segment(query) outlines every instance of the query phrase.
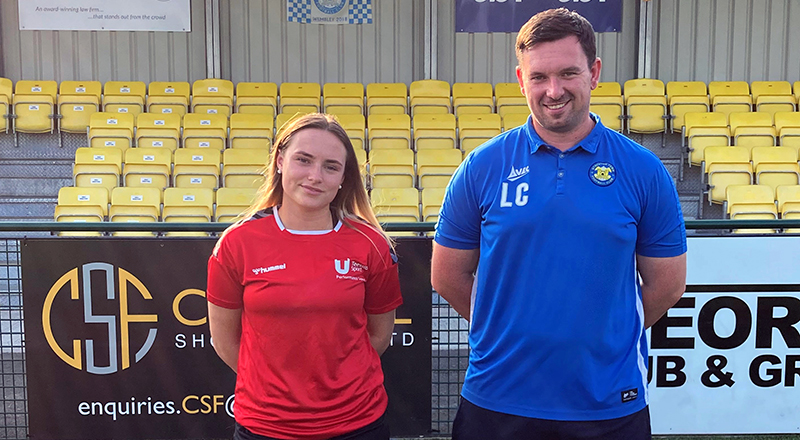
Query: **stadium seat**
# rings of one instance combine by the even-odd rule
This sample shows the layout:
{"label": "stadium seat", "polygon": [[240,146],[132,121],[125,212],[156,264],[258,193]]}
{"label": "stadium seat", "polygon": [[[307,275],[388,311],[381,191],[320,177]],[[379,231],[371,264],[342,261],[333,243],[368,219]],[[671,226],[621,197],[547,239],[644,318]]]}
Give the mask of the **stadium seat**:
{"label": "stadium seat", "polygon": [[590,111],[598,115],[603,125],[613,130],[622,131],[624,115],[624,100],[621,91],[621,87],[619,83],[615,82],[600,82],[595,89],[591,91],[590,106]]}
{"label": "stadium seat", "polygon": [[222,187],[243,187],[258,188],[265,182],[264,170],[269,161],[270,154],[268,149],[228,149],[223,152],[222,169]]}
{"label": "stadium seat", "polygon": [[220,114],[200,114],[188,113],[183,118],[183,123],[182,142],[183,148],[209,148],[221,151],[225,148],[228,136],[228,118]]}
{"label": "stadium seat", "polygon": [[666,90],[668,102],[670,118],[670,132],[681,132],[684,126],[684,115],[689,112],[700,113],[709,112],[709,99],[706,84],[700,81],[671,81],[666,84]]}
{"label": "stadium seat", "polygon": [[349,114],[364,115],[364,86],[360,83],[326,83],[323,87],[323,97],[324,113],[339,115]]}
{"label": "stadium seat", "polygon": [[503,116],[502,117],[502,127],[504,131],[526,124],[528,121],[529,116],[531,116],[530,112],[526,113],[509,113]]}
{"label": "stadium seat", "polygon": [[748,112],[752,111],[752,99],[748,83],[743,81],[711,81],[708,87],[712,111],[724,113],[727,115],[737,112]]}
{"label": "stadium seat", "polygon": [[706,147],[713,146],[726,146],[730,144],[730,133],[727,118],[724,113],[712,112],[707,112],[699,113],[689,112],[684,114],[684,124],[682,141],[688,154],[689,165],[700,165],[704,158],[704,151]]}
{"label": "stadium seat", "polygon": [[130,113],[135,116],[143,112],[145,108],[146,94],[146,86],[144,82],[138,81],[107,81],[103,87],[103,111],[110,113]]}
{"label": "stadium seat", "polygon": [[269,115],[254,113],[233,113],[230,118],[230,125],[229,144],[231,149],[263,149],[268,151],[271,149],[273,137],[273,120]]}
{"label": "stadium seat", "polygon": [[411,120],[408,114],[370,114],[368,118],[368,127],[369,147],[370,151],[381,149],[411,149]]}
{"label": "stadium seat", "polygon": [[191,112],[205,114],[221,114],[229,117],[233,111],[233,105],[234,87],[232,81],[221,79],[205,79],[195,81],[192,86],[191,108]]}
{"label": "stadium seat", "polygon": [[[726,212],[731,219],[742,220],[753,220],[760,219],[764,220],[777,219],[778,215],[774,197],[773,189],[765,185],[729,185],[726,190]],[[773,233],[778,231],[771,229],[734,229],[733,233]]]}
{"label": "stadium seat", "polygon": [[150,113],[141,113],[136,118],[136,145],[141,148],[166,148],[173,152],[178,148],[181,135],[181,118],[178,114]]}
{"label": "stadium seat", "polygon": [[753,81],[751,84],[752,97],[755,105],[755,111],[760,112],[766,112],[773,115],[777,112],[793,112],[796,108],[796,101],[792,93],[791,84],[787,81]]}
{"label": "stadium seat", "polygon": [[456,120],[453,114],[418,113],[412,118],[413,126],[414,148],[417,151],[428,149],[456,149]]}
{"label": "stadium seat", "polygon": [[500,134],[502,123],[499,114],[465,114],[458,118],[457,124],[458,128],[459,144],[461,150],[467,153],[495,136]]}
{"label": "stadium seat", "polygon": [[310,113],[319,112],[321,108],[320,103],[321,89],[319,83],[291,83],[287,82],[280,85],[280,101],[279,112],[291,114],[296,113]]}
{"label": "stadium seat", "polygon": [[58,99],[59,127],[60,131],[71,133],[85,133],[89,124],[91,114],[100,111],[102,85],[99,81],[63,81],[60,85],[60,91]]}
{"label": "stadium seat", "polygon": [[[776,198],[778,205],[778,210],[782,219],[800,219],[800,185],[794,185],[790,186],[779,186],[777,189],[777,194]],[[789,233],[800,233],[800,228],[788,228],[783,231]]]}
{"label": "stadium seat", "polygon": [[414,161],[414,154],[412,150],[408,149],[372,149],[369,155],[369,171],[371,184],[373,188],[410,188],[414,187],[415,180]]}
{"label": "stadium seat", "polygon": [[218,189],[216,193],[216,204],[215,217],[217,222],[232,222],[244,211],[252,204],[257,194],[256,188],[232,188],[224,187]]}
{"label": "stadium seat", "polygon": [[419,222],[419,193],[417,189],[413,188],[374,188],[371,192],[371,200],[376,216],[380,222],[384,223],[393,222]]}
{"label": "stadium seat", "polygon": [[130,149],[125,152],[125,158],[123,172],[123,181],[125,187],[148,187],[162,190],[170,185],[170,181],[172,158],[172,151],[166,148],[148,148],[143,147]]}
{"label": "stadium seat", "polygon": [[214,149],[200,148],[183,148],[175,151],[174,157],[173,180],[175,187],[184,188],[208,188],[213,189],[218,188],[219,182],[221,155],[219,151]]}
{"label": "stadium seat", "polygon": [[13,98],[14,116],[12,125],[15,132],[32,133],[52,133],[55,127],[56,109],[57,85],[56,81],[41,81],[19,80],[16,84]]}
{"label": "stadium seat", "polygon": [[367,115],[378,114],[408,114],[408,97],[406,85],[402,83],[369,83],[366,89]]}
{"label": "stadium seat", "polygon": [[751,185],[753,173],[749,150],[743,147],[729,146],[710,146],[705,148],[705,157],[702,165],[703,175],[707,177],[706,182],[708,183],[707,194],[709,204],[715,203],[722,204],[726,199],[726,190],[729,185]]}
{"label": "stadium seat", "polygon": [[419,113],[432,113],[436,114],[451,113],[451,91],[449,82],[438,80],[429,79],[413,81],[410,86],[409,91],[410,115],[413,116]]}
{"label": "stadium seat", "polygon": [[434,222],[438,221],[438,217],[444,197],[445,192],[445,188],[425,188],[421,190],[422,208],[422,222]]}
{"label": "stadium seat", "polygon": [[[108,213],[109,194],[107,189],[102,187],[89,188],[61,187],[58,193],[58,202],[55,208],[54,219],[58,222],[103,222]],[[65,236],[97,236],[101,235],[98,231],[76,231],[74,232],[62,232],[58,235]]]}
{"label": "stadium seat", "polygon": [[[150,223],[159,221],[161,212],[162,192],[159,188],[151,188],[141,187],[137,188],[127,187],[119,187],[111,191],[111,204],[109,212],[109,221],[114,222],[121,222],[132,223],[145,222]],[[146,231],[116,231],[111,234],[117,236],[151,236],[156,235],[152,232]]]}
{"label": "stadium seat", "polygon": [[267,114],[272,120],[277,114],[277,102],[278,89],[276,83],[256,82],[239,82],[236,86],[236,113],[248,113]]}
{"label": "stadium seat", "polygon": [[94,148],[111,147],[115,147],[124,151],[132,146],[132,142],[134,130],[134,116],[130,113],[116,113],[96,112],[90,118],[89,129],[87,134],[89,146]]}
{"label": "stadium seat", "polygon": [[800,112],[777,112],[774,116],[774,123],[778,136],[780,145],[791,147],[800,152]]}
{"label": "stadium seat", "polygon": [[505,117],[508,113],[521,113],[526,115],[530,115],[530,110],[525,97],[521,92],[519,84],[515,82],[513,83],[497,83],[495,86],[495,96],[497,112],[501,117]]}
{"label": "stadium seat", "polygon": [[190,100],[190,86],[188,82],[162,82],[154,81],[149,84],[146,105],[147,112],[154,113],[173,113],[182,116],[188,112]]}
{"label": "stadium seat", "polygon": [[731,113],[729,116],[729,124],[731,133],[733,140],[733,145],[746,147],[750,149],[757,146],[775,146],[777,134],[773,124],[772,114],[765,112],[748,112],[746,113]]}
{"label": "stadium seat", "polygon": [[[164,222],[204,223],[213,221],[214,190],[207,188],[166,188],[164,194],[162,217]],[[206,232],[196,231],[198,232],[181,231],[183,232],[169,232],[164,235],[171,236],[208,236]]]}
{"label": "stadium seat", "polygon": [[280,113],[276,116],[275,120],[276,138],[279,136],[284,126],[291,121],[296,118],[313,112],[307,112],[284,113]]}
{"label": "stadium seat", "polygon": [[363,114],[342,114],[337,116],[337,120],[347,133],[355,150],[360,150],[365,151],[366,146],[365,137],[366,121]]}
{"label": "stadium seat", "polygon": [[9,122],[11,115],[11,106],[13,95],[13,85],[10,79],[4,78],[0,78],[0,131],[7,133],[11,124]]}
{"label": "stadium seat", "polygon": [[800,184],[800,169],[796,150],[789,147],[781,147],[768,146],[764,147],[754,147],[751,152],[756,184],[767,185],[773,189],[773,196],[775,195],[777,187],[783,185],[796,185]]}
{"label": "stadium seat", "polygon": [[73,171],[74,187],[96,187],[98,186],[106,188],[109,192],[119,185],[123,159],[122,150],[111,147],[101,149],[85,147],[81,147],[76,150]]}
{"label": "stadium seat", "polygon": [[435,150],[421,150],[417,152],[417,167],[418,183],[417,187],[421,189],[440,187],[446,187],[449,182],[452,175],[460,164],[462,160],[462,151],[455,149],[437,149]]}
{"label": "stadium seat", "polygon": [[454,114],[458,117],[464,114],[490,114],[494,112],[494,98],[492,85],[488,83],[454,83],[452,88],[453,104]]}
{"label": "stadium seat", "polygon": [[668,110],[664,83],[656,79],[633,79],[625,82],[623,87],[627,117],[627,133],[665,133],[668,128]]}
{"label": "stadium seat", "polygon": [[800,81],[795,81],[793,84],[793,94],[795,98],[795,100],[798,104],[800,107]]}

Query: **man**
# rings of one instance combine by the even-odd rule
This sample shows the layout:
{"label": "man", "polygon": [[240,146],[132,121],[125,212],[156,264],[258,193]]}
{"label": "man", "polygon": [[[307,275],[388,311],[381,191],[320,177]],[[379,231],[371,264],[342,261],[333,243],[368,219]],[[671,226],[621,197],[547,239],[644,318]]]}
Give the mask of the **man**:
{"label": "man", "polygon": [[520,30],[516,45],[518,81],[532,114],[527,124],[503,133],[472,152],[457,170],[448,187],[436,231],[432,265],[432,285],[461,315],[470,320],[470,361],[453,430],[453,440],[584,438],[637,440],[650,438],[647,385],[647,343],[645,331],[677,301],[685,289],[686,241],[682,213],[672,178],[655,155],[622,135],[604,127],[589,110],[591,90],[597,86],[601,70],[592,27],[583,17],[564,8],[535,14]]}

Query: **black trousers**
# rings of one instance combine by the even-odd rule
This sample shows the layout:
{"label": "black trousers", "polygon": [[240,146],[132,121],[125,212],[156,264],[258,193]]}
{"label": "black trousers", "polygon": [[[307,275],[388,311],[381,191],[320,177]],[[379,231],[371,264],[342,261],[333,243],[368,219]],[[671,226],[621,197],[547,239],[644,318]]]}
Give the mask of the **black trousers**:
{"label": "black trousers", "polygon": [[647,407],[636,413],[622,418],[593,421],[558,421],[524,417],[497,412],[482,408],[462,398],[453,425],[453,440],[536,440],[540,439],[551,440],[651,440],[651,432],[649,411]]}
{"label": "black trousers", "polygon": [[[385,419],[385,414],[378,419],[370,424],[351,432],[330,438],[329,440],[388,440],[390,436],[388,424]],[[280,439],[262,436],[252,433],[251,431],[237,423],[236,422],[233,440],[290,440],[288,439]]]}

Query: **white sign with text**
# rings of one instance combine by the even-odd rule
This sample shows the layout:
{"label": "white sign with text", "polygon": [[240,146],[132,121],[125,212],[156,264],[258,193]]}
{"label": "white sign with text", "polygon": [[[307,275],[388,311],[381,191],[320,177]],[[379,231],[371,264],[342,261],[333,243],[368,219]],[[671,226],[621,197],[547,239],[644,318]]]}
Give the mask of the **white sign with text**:
{"label": "white sign with text", "polygon": [[134,2],[123,0],[18,0],[20,30],[83,30],[106,31],[158,31],[191,32],[190,0],[138,0]]}

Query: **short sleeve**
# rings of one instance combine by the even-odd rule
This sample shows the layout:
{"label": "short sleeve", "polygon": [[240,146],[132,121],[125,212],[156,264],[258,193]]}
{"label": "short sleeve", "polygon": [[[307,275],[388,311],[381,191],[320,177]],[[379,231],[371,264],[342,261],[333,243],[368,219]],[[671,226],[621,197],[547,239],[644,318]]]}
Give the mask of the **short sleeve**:
{"label": "short sleeve", "polygon": [[437,244],[450,248],[461,249],[477,249],[480,244],[481,216],[480,206],[473,187],[475,181],[470,174],[474,154],[471,154],[458,168],[451,179],[447,187],[436,227],[434,239]]}
{"label": "short sleeve", "polygon": [[659,164],[659,167],[646,193],[638,228],[636,252],[641,256],[662,258],[678,256],[687,251],[685,227],[680,203],[673,180],[663,165]]}
{"label": "short sleeve", "polygon": [[237,271],[234,256],[233,258],[226,239],[230,237],[225,235],[209,259],[208,264],[207,291],[206,295],[209,302],[220,307],[231,309],[238,309],[243,307],[243,289],[241,271]]}
{"label": "short sleeve", "polygon": [[377,248],[373,247],[365,289],[365,311],[369,314],[381,314],[389,312],[397,308],[403,303],[400,286],[397,260],[397,256],[387,243],[381,239],[376,244]]}

